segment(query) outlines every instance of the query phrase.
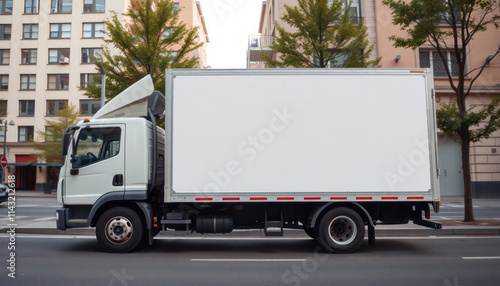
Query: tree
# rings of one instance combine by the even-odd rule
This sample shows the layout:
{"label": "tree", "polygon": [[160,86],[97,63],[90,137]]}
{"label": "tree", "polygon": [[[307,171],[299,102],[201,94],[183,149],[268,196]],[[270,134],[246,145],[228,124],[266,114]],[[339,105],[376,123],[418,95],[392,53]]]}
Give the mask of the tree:
{"label": "tree", "polygon": [[357,18],[353,19],[349,13],[350,5],[344,7],[345,0],[298,0],[298,6],[291,7],[285,4],[286,13],[281,19],[296,31],[290,32],[280,25],[275,24],[279,34],[270,48],[278,55],[278,59],[274,60],[264,54],[265,59],[269,67],[316,67],[320,68],[331,67],[377,67],[381,58],[369,60],[370,56],[373,51],[373,45],[369,45],[366,33],[367,29],[362,20],[357,24]]}
{"label": "tree", "polygon": [[67,127],[77,125],[79,114],[77,107],[73,105],[66,105],[64,109],[56,113],[56,117],[49,117],[45,119],[45,124],[47,128],[45,131],[38,131],[39,135],[38,140],[33,142],[33,148],[35,152],[31,155],[38,161],[44,161],[48,163],[53,162],[62,162],[62,138]]}
{"label": "tree", "polygon": [[[499,7],[498,0],[413,0],[408,3],[398,0],[383,0],[384,4],[389,6],[392,11],[394,24],[401,26],[402,30],[407,32],[407,37],[393,36],[389,38],[394,41],[394,46],[414,49],[426,43],[430,44],[438,54],[438,59],[445,68],[450,86],[455,93],[455,101],[451,103],[442,105],[437,111],[437,125],[446,134],[450,136],[458,136],[461,147],[464,184],[464,221],[474,221],[472,201],[472,189],[469,151],[471,142],[479,142],[482,138],[487,138],[500,127],[500,117],[499,100],[495,99],[485,107],[473,109],[467,107],[466,101],[474,85],[488,66],[490,60],[476,67],[467,68],[469,53],[468,47],[476,35],[494,26],[498,28],[500,16],[498,15]],[[457,74],[453,76],[448,65],[447,53],[451,53],[451,60],[458,70]],[[500,46],[492,53],[494,58],[500,53]]]}
{"label": "tree", "polygon": [[[131,8],[124,14],[126,21],[125,25],[117,13],[113,13],[110,19],[105,21],[106,33],[110,38],[105,40],[106,45],[103,50],[103,54],[92,58],[96,64],[96,70],[99,70],[98,63],[102,64],[107,73],[106,88],[106,98],[110,99],[117,95],[131,85],[149,73],[152,78],[156,89],[164,93],[165,89],[165,69],[170,68],[194,68],[198,63],[198,59],[194,57],[188,57],[188,54],[203,45],[197,43],[197,28],[187,28],[185,24],[179,21],[179,10],[171,0],[144,0],[138,1],[135,10]],[[85,95],[89,97],[99,99],[101,95],[100,80],[96,82],[87,84]],[[117,48],[119,55],[112,54],[111,47]]]}

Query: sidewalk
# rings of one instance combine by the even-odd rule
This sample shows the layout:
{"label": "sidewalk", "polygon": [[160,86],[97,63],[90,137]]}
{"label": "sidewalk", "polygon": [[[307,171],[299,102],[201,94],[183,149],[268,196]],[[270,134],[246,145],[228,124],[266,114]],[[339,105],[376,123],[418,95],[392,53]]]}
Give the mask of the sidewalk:
{"label": "sidewalk", "polygon": [[[470,225],[459,222],[463,217],[463,197],[442,197],[440,213],[436,214],[431,210],[431,220],[443,223],[443,227],[440,231],[416,225],[412,223],[401,225],[376,225],[376,236],[423,236],[434,235],[438,236],[455,235],[500,235],[500,199],[474,199],[473,203],[475,210],[477,223]],[[16,197],[23,198],[31,198],[50,199],[54,201],[54,217],[45,219],[41,218],[29,220],[19,221],[16,233],[45,234],[78,235],[94,235],[95,231],[93,228],[89,228],[69,229],[65,231],[60,231],[55,228],[55,211],[57,203],[54,199],[56,196],[55,190],[50,194],[34,191],[26,191],[16,191]],[[232,233],[225,235],[231,237],[264,237],[260,230],[247,231],[237,230]],[[302,230],[285,230],[285,237],[307,237]],[[487,212],[489,214],[494,213],[496,217],[482,217],[479,211]],[[451,210],[454,214],[454,218],[442,219],[449,216]],[[2,226],[3,222],[0,226],[1,232],[8,230]],[[189,236],[201,236],[196,233]],[[183,237],[183,235],[177,235],[176,236]]]}

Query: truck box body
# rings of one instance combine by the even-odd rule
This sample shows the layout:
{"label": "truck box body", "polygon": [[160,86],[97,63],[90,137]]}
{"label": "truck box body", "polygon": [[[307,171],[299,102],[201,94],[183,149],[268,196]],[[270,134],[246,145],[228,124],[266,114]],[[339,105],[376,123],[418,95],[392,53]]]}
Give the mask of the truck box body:
{"label": "truck box body", "polygon": [[[112,252],[128,252],[145,243],[152,244],[154,236],[160,233],[228,233],[236,229],[263,229],[265,236],[282,236],[285,228],[302,229],[328,252],[353,252],[364,242],[366,226],[368,233],[368,243],[375,245],[375,224],[405,224],[410,222],[439,230],[442,225],[422,219],[430,217],[430,207],[439,212],[439,195],[433,79],[429,70],[336,69],[201,70],[166,70],[166,96],[155,90],[149,75],[129,87],[101,108],[91,120],[87,119],[66,130],[63,139],[63,163],[58,184],[58,200],[63,206],[57,210],[57,228],[61,230],[76,227],[95,227],[97,239],[103,248]],[[165,114],[165,131],[157,125],[157,120]]]}
{"label": "truck box body", "polygon": [[166,92],[167,101],[166,120],[167,145],[171,141],[171,156],[165,156],[172,175],[166,176],[166,202],[197,201],[224,201],[228,200],[251,201],[305,200],[326,201],[339,199],[352,200],[438,200],[439,194],[437,175],[432,76],[426,71],[354,69],[322,69],[318,70],[234,70],[221,71],[201,70],[172,70],[167,73]]}

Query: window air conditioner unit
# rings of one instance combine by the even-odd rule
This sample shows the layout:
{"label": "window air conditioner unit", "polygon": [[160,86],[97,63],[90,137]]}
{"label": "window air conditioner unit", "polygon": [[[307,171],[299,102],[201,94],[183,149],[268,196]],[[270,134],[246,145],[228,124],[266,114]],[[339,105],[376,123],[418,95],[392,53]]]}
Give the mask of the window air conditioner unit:
{"label": "window air conditioner unit", "polygon": [[69,64],[69,58],[67,57],[62,57],[60,58],[59,59],[59,63],[62,64]]}

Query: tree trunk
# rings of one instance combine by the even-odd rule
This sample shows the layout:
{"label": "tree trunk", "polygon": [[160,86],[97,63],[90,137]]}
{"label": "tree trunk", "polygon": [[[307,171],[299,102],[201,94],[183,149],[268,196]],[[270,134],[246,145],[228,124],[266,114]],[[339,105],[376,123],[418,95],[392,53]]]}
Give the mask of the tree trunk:
{"label": "tree trunk", "polygon": [[468,127],[466,132],[462,126],[462,131],[460,135],[461,141],[462,165],[463,172],[464,190],[464,222],[473,222],[474,218],[472,196],[471,170],[470,165],[470,141]]}

